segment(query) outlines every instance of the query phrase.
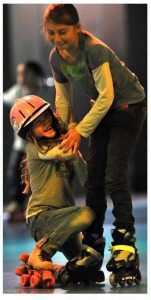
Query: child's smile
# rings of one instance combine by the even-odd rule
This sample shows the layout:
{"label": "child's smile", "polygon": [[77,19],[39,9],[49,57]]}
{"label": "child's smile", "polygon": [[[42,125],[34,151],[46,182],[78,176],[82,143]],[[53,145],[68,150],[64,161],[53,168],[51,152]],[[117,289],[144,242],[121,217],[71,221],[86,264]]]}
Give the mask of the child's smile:
{"label": "child's smile", "polygon": [[72,50],[77,48],[79,39],[79,34],[78,36],[79,30],[79,26],[73,25],[75,26],[71,25],[57,24],[51,21],[50,22],[46,24],[46,29],[49,41],[53,43],[57,48],[59,50]]}
{"label": "child's smile", "polygon": [[56,132],[52,126],[52,118],[49,112],[46,112],[44,113],[36,119],[33,123],[32,131],[35,137],[35,138],[39,139],[43,137],[52,138],[54,138],[56,134]]}

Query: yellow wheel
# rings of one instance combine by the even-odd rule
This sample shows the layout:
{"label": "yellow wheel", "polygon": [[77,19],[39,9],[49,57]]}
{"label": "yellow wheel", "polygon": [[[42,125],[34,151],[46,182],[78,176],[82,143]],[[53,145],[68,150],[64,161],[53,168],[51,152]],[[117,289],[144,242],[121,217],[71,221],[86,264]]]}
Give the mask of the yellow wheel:
{"label": "yellow wheel", "polygon": [[112,286],[115,287],[118,285],[117,277],[115,273],[112,273],[109,278],[109,281]]}

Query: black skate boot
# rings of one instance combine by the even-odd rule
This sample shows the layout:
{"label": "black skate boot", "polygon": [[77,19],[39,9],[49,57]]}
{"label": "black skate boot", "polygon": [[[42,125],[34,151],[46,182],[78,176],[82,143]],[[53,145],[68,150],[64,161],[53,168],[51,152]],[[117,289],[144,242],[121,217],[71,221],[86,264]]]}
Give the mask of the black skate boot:
{"label": "black skate boot", "polygon": [[91,247],[101,254],[102,258],[102,262],[103,264],[104,253],[106,241],[104,237],[103,236],[99,234],[95,234],[91,233],[83,232],[83,238],[82,243],[87,245]]}
{"label": "black skate boot", "polygon": [[79,283],[85,283],[89,284],[91,282],[100,282],[104,281],[104,274],[101,270],[100,272],[99,270],[102,264],[102,256],[96,251],[92,248],[91,247],[87,247],[87,248],[82,250],[79,255],[74,258],[67,263],[65,268],[62,272],[61,277],[61,282],[63,286],[64,286],[70,282]]}
{"label": "black skate boot", "polygon": [[139,284],[141,280],[141,274],[139,270],[139,258],[136,247],[135,246],[135,239],[132,233],[127,231],[125,230],[127,229],[116,229],[112,231],[112,235],[114,242],[112,242],[112,246],[110,248],[112,255],[106,266],[107,270],[111,272],[113,272],[112,273],[109,278],[110,284],[113,286],[117,286],[118,284],[122,286],[126,284],[131,285],[134,283]]}

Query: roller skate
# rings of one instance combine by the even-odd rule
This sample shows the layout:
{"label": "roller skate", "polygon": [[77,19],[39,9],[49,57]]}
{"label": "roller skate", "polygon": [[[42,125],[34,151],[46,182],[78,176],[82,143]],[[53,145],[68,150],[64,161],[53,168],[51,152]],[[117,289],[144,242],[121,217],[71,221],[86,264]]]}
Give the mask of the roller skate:
{"label": "roller skate", "polygon": [[54,288],[56,283],[58,282],[58,275],[64,266],[54,264],[52,270],[39,269],[35,269],[30,265],[29,264],[29,259],[30,255],[26,253],[21,253],[19,258],[21,262],[21,265],[17,267],[16,266],[15,273],[16,275],[20,276],[20,284],[22,287],[39,288]]}
{"label": "roller skate", "polygon": [[102,235],[99,234],[95,234],[91,233],[83,232],[83,238],[82,243],[87,245],[91,247],[101,254],[102,258],[102,262],[103,264],[104,253],[106,240],[105,239]]}
{"label": "roller skate", "polygon": [[28,261],[28,265],[35,269],[42,269],[49,270],[53,270],[53,264],[51,260],[49,255],[39,247],[36,245],[29,256]]}
{"label": "roller skate", "polygon": [[135,238],[133,237],[132,233],[126,231],[126,229],[119,229],[112,232],[112,236],[114,237],[114,241],[117,240],[117,236],[118,237],[120,242],[119,243],[113,242],[111,247],[110,248],[112,255],[106,266],[107,270],[111,272],[112,272],[109,278],[109,281],[112,286],[115,287],[119,284],[121,286],[125,286],[126,284],[130,286],[134,284],[134,283],[138,285],[140,283],[141,279],[141,274],[139,268],[139,258],[136,247],[134,245]]}
{"label": "roller skate", "polygon": [[104,273],[100,270],[99,270],[102,264],[102,256],[96,251],[92,248],[91,247],[87,247],[87,248],[82,250],[79,255],[72,259],[66,264],[65,268],[61,270],[60,277],[60,281],[62,286],[65,286],[71,282],[75,284],[89,284],[98,282],[102,282],[105,280],[104,277]]}

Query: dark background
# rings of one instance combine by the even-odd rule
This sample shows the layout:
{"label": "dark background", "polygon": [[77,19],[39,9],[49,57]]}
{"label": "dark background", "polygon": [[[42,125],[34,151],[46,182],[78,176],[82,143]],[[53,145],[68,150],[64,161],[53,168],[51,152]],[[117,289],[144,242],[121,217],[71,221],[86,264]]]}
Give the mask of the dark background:
{"label": "dark background", "polygon": [[[121,60],[125,61],[126,65],[138,76],[139,80],[144,87],[147,94],[147,4],[74,4],[78,10],[82,27],[91,32],[110,46],[114,50]],[[49,53],[51,49],[51,45],[44,38],[41,25],[43,20],[43,14],[47,4],[3,4],[3,88],[5,92],[11,85],[15,83],[15,77],[16,67],[18,63],[33,59],[41,63],[44,69],[46,77],[52,76],[48,61]],[[135,154],[131,160],[128,175],[131,188],[135,193],[146,192],[147,188],[147,121],[146,121],[139,141],[136,148]],[[8,117],[9,113],[8,109],[4,106],[3,115],[3,125],[4,130],[3,134],[4,138],[3,146],[4,186],[4,201],[7,202],[7,188],[8,184],[6,178],[6,171],[9,154],[10,154],[13,137],[12,129],[10,127]],[[78,122],[89,109],[89,104],[85,96],[75,93],[74,101],[75,111],[75,116]],[[84,140],[81,145],[81,149],[86,159],[88,141]],[[54,97],[53,95],[51,101],[54,107]],[[81,192],[78,185],[77,194]],[[54,90],[51,94],[54,95]]]}

